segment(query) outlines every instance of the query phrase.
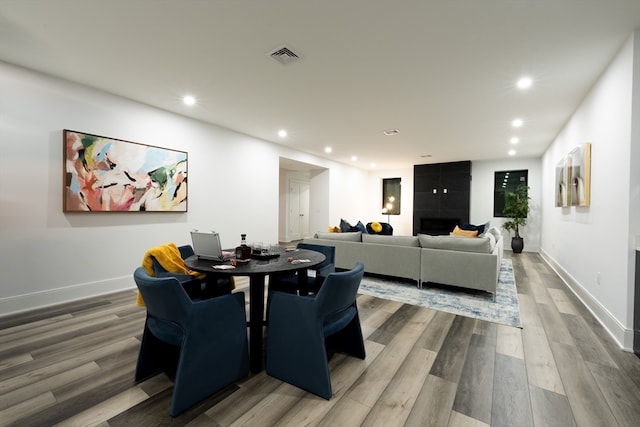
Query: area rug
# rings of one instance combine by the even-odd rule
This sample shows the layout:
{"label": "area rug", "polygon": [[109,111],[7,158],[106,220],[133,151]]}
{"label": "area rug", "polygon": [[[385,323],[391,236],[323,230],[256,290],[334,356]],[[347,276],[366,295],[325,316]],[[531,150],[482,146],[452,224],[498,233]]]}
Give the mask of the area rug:
{"label": "area rug", "polygon": [[426,284],[419,290],[416,285],[375,277],[364,276],[360,286],[359,293],[385,299],[433,309],[464,316],[515,327],[522,327],[517,292],[511,259],[502,259],[495,302],[489,293],[471,291],[460,288],[441,286],[436,287]]}

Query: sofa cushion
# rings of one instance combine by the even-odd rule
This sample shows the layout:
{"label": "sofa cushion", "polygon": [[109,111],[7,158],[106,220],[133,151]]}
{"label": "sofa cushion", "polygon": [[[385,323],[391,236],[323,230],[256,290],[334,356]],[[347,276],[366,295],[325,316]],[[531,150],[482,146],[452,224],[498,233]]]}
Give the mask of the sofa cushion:
{"label": "sofa cushion", "polygon": [[484,238],[488,238],[490,242],[491,253],[493,250],[496,244],[496,240],[495,236],[491,233],[486,232],[482,237]]}
{"label": "sofa cushion", "polygon": [[355,227],[356,229],[364,234],[366,234],[367,233],[366,226],[360,221],[359,220]]}
{"label": "sofa cushion", "polygon": [[489,222],[480,225],[476,225],[468,223],[464,223],[459,226],[463,230],[475,231],[479,232],[476,234],[480,235],[484,234],[488,229],[489,227]]}
{"label": "sofa cushion", "polygon": [[366,226],[367,231],[371,234],[386,235],[393,235],[393,227],[389,224],[385,222],[377,222],[382,228],[383,229],[377,231],[373,229],[373,226],[374,222],[369,222]]}
{"label": "sofa cushion", "polygon": [[340,228],[342,232],[355,232],[359,231],[357,227],[353,226],[347,221],[343,219],[341,219],[340,224]]}
{"label": "sofa cushion", "polygon": [[414,236],[391,236],[385,235],[363,234],[362,237],[362,243],[371,243],[388,245],[401,246],[419,247],[420,245],[418,237]]}
{"label": "sofa cushion", "polygon": [[420,244],[422,248],[452,250],[468,252],[491,253],[493,249],[490,238],[482,237],[472,239],[458,236],[434,236],[423,234],[419,234],[418,236]]}
{"label": "sofa cushion", "polygon": [[495,237],[496,241],[499,241],[501,238],[502,240],[502,234],[500,230],[496,227],[490,227],[487,232],[486,234],[491,234]]}
{"label": "sofa cushion", "polygon": [[469,230],[461,229],[460,227],[456,226],[452,232],[450,234],[455,236],[468,237],[477,237],[479,233],[477,229],[475,230]]}
{"label": "sofa cushion", "polygon": [[317,232],[314,237],[319,239],[334,240],[347,241],[360,242],[361,240],[362,233],[358,231],[358,232],[329,233]]}

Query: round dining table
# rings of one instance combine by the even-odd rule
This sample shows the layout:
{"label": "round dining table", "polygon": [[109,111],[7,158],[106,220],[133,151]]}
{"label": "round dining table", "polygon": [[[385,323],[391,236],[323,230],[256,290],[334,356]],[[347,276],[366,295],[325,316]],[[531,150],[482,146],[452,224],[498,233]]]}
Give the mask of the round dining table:
{"label": "round dining table", "polygon": [[214,282],[217,278],[233,276],[248,276],[250,283],[250,305],[248,327],[249,325],[249,342],[250,364],[251,371],[255,373],[262,371],[263,361],[263,328],[266,324],[264,317],[264,294],[266,277],[279,274],[301,272],[297,275],[300,294],[304,295],[308,287],[306,270],[325,261],[325,257],[322,253],[306,249],[285,250],[285,248],[278,247],[269,254],[263,255],[252,255],[252,259],[246,262],[237,261],[233,267],[231,259],[221,262],[202,259],[195,255],[189,257],[184,260],[186,266],[193,270],[205,273]]}

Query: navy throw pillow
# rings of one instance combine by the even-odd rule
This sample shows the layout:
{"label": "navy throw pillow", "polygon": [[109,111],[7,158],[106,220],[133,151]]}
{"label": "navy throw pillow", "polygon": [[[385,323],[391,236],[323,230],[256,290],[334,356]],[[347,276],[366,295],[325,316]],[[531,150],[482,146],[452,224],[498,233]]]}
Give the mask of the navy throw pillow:
{"label": "navy throw pillow", "polygon": [[353,226],[347,221],[341,218],[340,225],[341,232],[355,232],[360,231],[357,227]]}
{"label": "navy throw pillow", "polygon": [[477,231],[479,235],[483,234],[485,230],[485,226],[486,224],[479,225],[475,225],[467,223],[465,223],[459,226],[463,230],[473,231]]}
{"label": "navy throw pillow", "polygon": [[368,233],[366,226],[360,221],[359,220],[355,227],[357,230],[362,232],[363,233]]}

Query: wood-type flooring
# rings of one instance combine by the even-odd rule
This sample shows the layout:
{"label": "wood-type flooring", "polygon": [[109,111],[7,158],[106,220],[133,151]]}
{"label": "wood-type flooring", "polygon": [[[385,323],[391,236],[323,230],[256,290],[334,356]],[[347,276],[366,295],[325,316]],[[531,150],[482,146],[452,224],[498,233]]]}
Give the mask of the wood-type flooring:
{"label": "wood-type flooring", "polygon": [[146,310],[135,306],[135,291],[128,291],[21,314],[0,319],[0,425],[24,426],[386,426],[640,426],[640,360],[634,354],[622,351],[603,328],[537,254],[504,255],[512,257],[524,328],[519,329],[362,295],[357,298],[368,357],[364,361],[336,353],[330,361],[334,397],[328,401],[261,373],[245,378],[196,405],[175,419],[168,415],[173,384],[163,373],[138,384],[132,381]]}

